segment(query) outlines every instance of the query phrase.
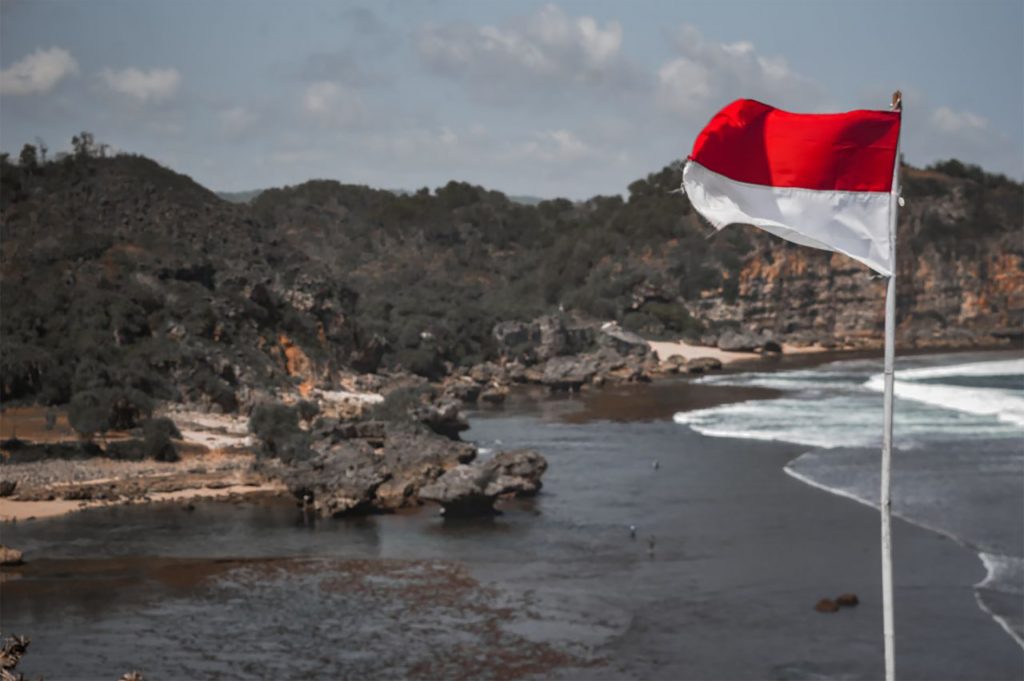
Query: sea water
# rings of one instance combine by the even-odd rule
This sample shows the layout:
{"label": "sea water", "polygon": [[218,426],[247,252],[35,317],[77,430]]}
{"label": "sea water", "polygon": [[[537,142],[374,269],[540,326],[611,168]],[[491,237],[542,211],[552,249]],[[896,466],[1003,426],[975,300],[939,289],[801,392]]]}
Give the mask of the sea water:
{"label": "sea water", "polygon": [[[977,602],[1024,648],[1024,358],[1018,353],[933,354],[896,360],[893,478],[893,507],[895,515],[948,536],[976,551],[989,573],[976,587]],[[785,441],[814,447],[786,466],[786,472],[807,484],[877,507],[879,496],[879,449],[881,444],[883,381],[881,359],[837,361],[815,368],[773,373],[751,372],[703,378],[707,384],[768,387],[784,391],[779,399],[749,401],[676,414],[674,421],[706,436]]]}

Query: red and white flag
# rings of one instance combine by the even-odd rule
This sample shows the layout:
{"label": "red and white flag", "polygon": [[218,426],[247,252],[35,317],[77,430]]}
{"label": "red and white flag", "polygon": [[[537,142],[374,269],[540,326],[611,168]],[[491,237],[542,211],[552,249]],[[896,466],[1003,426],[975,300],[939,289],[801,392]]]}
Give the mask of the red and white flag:
{"label": "red and white flag", "polygon": [[899,111],[857,111],[835,114],[792,114],[753,100],[737,100],[718,112],[698,136],[683,172],[684,188],[693,206],[718,229],[734,223],[751,224],[786,239],[807,246],[844,253],[888,277],[893,271],[889,213],[894,210],[892,191],[901,120]]}

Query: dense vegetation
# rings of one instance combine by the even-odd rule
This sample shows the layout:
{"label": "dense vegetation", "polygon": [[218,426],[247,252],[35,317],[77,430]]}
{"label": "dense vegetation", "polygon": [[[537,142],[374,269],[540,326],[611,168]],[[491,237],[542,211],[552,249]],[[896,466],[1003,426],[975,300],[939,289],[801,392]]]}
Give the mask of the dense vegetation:
{"label": "dense vegetation", "polygon": [[[691,317],[686,304],[708,291],[735,301],[740,269],[754,253],[790,247],[751,229],[734,228],[715,234],[678,191],[680,170],[671,166],[629,185],[628,198],[599,196],[578,204],[559,199],[526,206],[496,192],[460,182],[404,194],[320,180],[261,192],[247,204],[228,203],[189,179],[140,156],[105,157],[89,135],[75,137],[73,153],[48,161],[30,144],[14,164],[5,157],[0,165],[0,213],[2,224],[0,399],[73,404],[90,429],[122,426],[149,413],[152,399],[202,402],[226,411],[250,408],[260,393],[310,379],[328,385],[340,370],[400,366],[431,378],[496,356],[492,330],[498,320],[528,319],[559,310],[593,320],[618,320],[626,327],[652,336],[697,337],[711,322]],[[904,172],[906,197],[938,206],[953,200],[956,210],[934,210],[900,228],[904,258],[927,246],[967,253],[985,237],[1011,234],[1020,229],[1021,185],[952,160],[925,170]],[[296,369],[293,346],[308,356],[308,367]]]}

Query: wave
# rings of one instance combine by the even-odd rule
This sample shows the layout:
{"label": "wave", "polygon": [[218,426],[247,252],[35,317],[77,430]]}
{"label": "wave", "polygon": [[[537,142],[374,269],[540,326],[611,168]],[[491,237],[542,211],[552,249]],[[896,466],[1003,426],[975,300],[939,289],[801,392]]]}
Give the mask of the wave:
{"label": "wave", "polygon": [[[1024,426],[1024,398],[1018,391],[996,388],[969,387],[931,383],[917,383],[914,379],[945,377],[949,378],[968,375],[981,376],[1014,375],[1010,373],[997,374],[985,373],[966,374],[961,371],[955,373],[947,372],[937,375],[941,369],[907,370],[898,374],[894,384],[894,393],[897,398],[910,400],[942,408],[979,416],[993,416],[1003,422]],[[867,389],[876,392],[884,392],[884,376],[877,373],[862,384]],[[973,368],[973,365],[962,365],[961,369]],[[999,364],[1015,364],[1013,361]]]}
{"label": "wave", "polygon": [[1024,359],[1013,359],[1009,360],[983,361],[947,366],[903,369],[898,372],[898,376],[910,380],[916,380],[940,378],[959,376],[1006,376],[1019,375],[1024,376]]}

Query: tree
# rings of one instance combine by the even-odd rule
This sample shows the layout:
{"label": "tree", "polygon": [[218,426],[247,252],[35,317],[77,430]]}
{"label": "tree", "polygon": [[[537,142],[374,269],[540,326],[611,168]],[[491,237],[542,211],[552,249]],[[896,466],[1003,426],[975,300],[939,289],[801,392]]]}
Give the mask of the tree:
{"label": "tree", "polygon": [[37,151],[36,146],[29,144],[25,144],[22,149],[19,156],[19,162],[22,167],[28,169],[32,169],[36,168],[38,164]]}
{"label": "tree", "polygon": [[47,159],[48,147],[45,142],[42,138],[37,136],[35,139],[39,152],[39,163],[42,165],[46,165]]}
{"label": "tree", "polygon": [[84,131],[77,135],[73,136],[72,141],[72,145],[75,157],[84,158],[94,155],[95,149],[94,134]]}

